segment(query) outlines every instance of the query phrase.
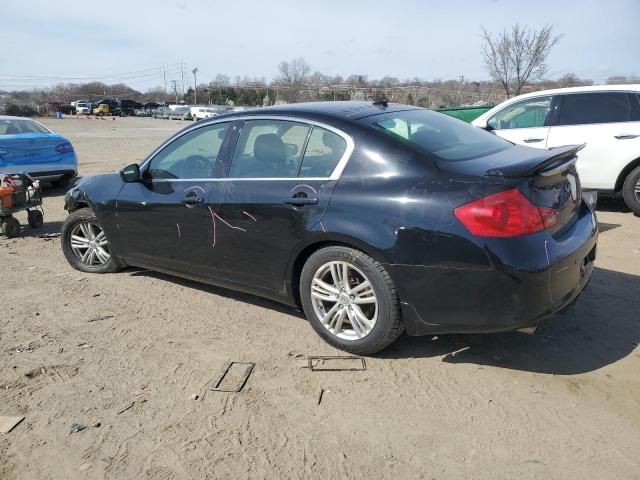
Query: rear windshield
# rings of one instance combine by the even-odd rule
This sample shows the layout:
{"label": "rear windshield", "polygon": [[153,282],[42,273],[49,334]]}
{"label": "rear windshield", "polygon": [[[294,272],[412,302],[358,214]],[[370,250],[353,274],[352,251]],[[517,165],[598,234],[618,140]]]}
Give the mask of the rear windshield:
{"label": "rear windshield", "polygon": [[368,120],[373,127],[402,142],[425,153],[433,154],[445,160],[452,161],[466,160],[496,153],[510,148],[512,144],[491,133],[462,121],[443,114],[427,110],[411,110],[371,116]]}
{"label": "rear windshield", "polygon": [[47,134],[51,132],[44,127],[34,121],[23,119],[2,119],[0,122],[0,135],[28,134],[29,133],[42,133]]}

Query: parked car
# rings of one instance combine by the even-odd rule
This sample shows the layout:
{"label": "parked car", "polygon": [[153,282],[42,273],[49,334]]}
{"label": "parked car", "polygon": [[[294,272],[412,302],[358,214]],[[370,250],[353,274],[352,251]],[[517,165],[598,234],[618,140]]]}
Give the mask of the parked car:
{"label": "parked car", "polygon": [[169,118],[173,120],[192,120],[190,107],[186,106],[180,106],[173,109],[169,115]]}
{"label": "parked car", "polygon": [[577,165],[583,188],[597,191],[601,193],[622,196],[629,208],[640,215],[640,85],[606,85],[558,89],[535,92],[510,99],[493,108],[473,121],[473,125],[488,129],[500,136],[515,143],[542,149],[550,149],[569,144],[586,144],[579,153]]}
{"label": "parked car", "polygon": [[168,110],[168,108],[163,106],[162,106],[155,109],[152,114],[153,118],[163,118],[163,116]]}
{"label": "parked car", "polygon": [[302,307],[313,328],[331,345],[356,354],[373,354],[391,343],[405,330],[410,335],[462,332],[491,332],[531,327],[575,301],[591,277],[598,233],[594,213],[582,199],[580,181],[575,168],[576,146],[543,151],[515,145],[457,119],[425,109],[382,102],[323,102],[272,107],[218,116],[189,125],[155,150],[139,165],[134,163],[117,172],[85,178],[67,193],[64,206],[70,213],[62,227],[62,249],[71,266],[85,272],[114,272],[130,264],[251,293]]}
{"label": "parked car", "polygon": [[215,110],[213,107],[191,107],[190,112],[191,110],[191,116],[194,121],[200,120],[218,115],[220,112]]}
{"label": "parked car", "polygon": [[2,174],[27,172],[32,178],[51,181],[56,186],[62,187],[68,185],[70,179],[77,176],[77,158],[71,142],[63,136],[52,132],[40,123],[28,118],[4,116],[0,116],[0,178]]}

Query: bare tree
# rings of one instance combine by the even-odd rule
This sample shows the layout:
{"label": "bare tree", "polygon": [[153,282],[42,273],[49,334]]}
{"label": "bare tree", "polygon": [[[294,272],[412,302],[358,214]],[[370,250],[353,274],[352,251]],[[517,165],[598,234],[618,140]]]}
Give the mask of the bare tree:
{"label": "bare tree", "polygon": [[533,30],[529,27],[516,24],[509,31],[505,30],[494,36],[483,27],[481,37],[483,41],[482,50],[484,62],[488,72],[495,81],[500,83],[508,97],[520,94],[524,86],[531,82],[542,79],[548,70],[546,60],[551,50],[560,40],[564,35],[553,35],[553,25],[545,25],[539,30]]}
{"label": "bare tree", "polygon": [[309,76],[311,71],[311,67],[303,57],[296,57],[289,62],[285,61],[281,62],[278,66],[279,75],[276,79],[277,82],[287,87],[288,87],[289,101],[291,102],[295,102],[300,89],[303,87]]}

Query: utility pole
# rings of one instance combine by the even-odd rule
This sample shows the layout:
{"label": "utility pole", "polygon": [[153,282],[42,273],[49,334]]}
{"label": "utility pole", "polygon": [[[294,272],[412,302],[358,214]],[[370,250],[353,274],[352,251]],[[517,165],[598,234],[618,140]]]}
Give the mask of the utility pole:
{"label": "utility pole", "polygon": [[197,75],[198,69],[196,66],[192,71],[194,75],[194,102],[197,106]]}
{"label": "utility pole", "polygon": [[459,94],[460,99],[459,101],[459,105],[462,105],[463,101],[463,97],[464,81],[464,75],[460,75],[459,80],[460,85]]}
{"label": "utility pole", "polygon": [[167,86],[166,73],[165,64],[163,64],[162,67],[163,78],[164,84],[164,88],[165,98],[167,94]]}
{"label": "utility pole", "polygon": [[182,61],[180,64],[181,76],[182,94],[183,98],[185,93],[184,84],[184,64]]}
{"label": "utility pole", "polygon": [[175,94],[175,103],[178,104],[178,97],[177,86],[177,82],[176,80],[172,80],[171,83],[172,83]]}

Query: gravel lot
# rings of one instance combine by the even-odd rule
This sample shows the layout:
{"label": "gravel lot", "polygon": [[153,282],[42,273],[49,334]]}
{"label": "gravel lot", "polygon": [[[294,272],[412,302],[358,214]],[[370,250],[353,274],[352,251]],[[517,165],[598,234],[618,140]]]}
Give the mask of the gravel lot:
{"label": "gravel lot", "polygon": [[[20,239],[0,238],[3,310],[0,316],[0,415],[24,415],[26,419],[8,434],[0,435],[0,479],[19,479],[364,478],[477,478],[640,479],[640,222],[618,202],[603,203],[598,214],[602,232],[593,280],[574,309],[544,325],[532,336],[517,333],[404,338],[376,357],[368,358],[365,372],[312,372],[303,367],[306,355],[340,355],[318,338],[299,312],[261,299],[133,268],[114,275],[90,275],[73,270],[62,256],[58,238],[41,238],[40,233],[57,233],[64,218],[63,191],[47,189],[44,227],[38,231],[24,228]],[[80,157],[80,175],[112,170],[140,159],[184,123],[143,118],[92,120],[68,118],[43,122],[72,141]],[[206,392],[203,387],[228,359],[257,362],[255,369],[241,394]],[[88,428],[70,434],[75,422]]]}

